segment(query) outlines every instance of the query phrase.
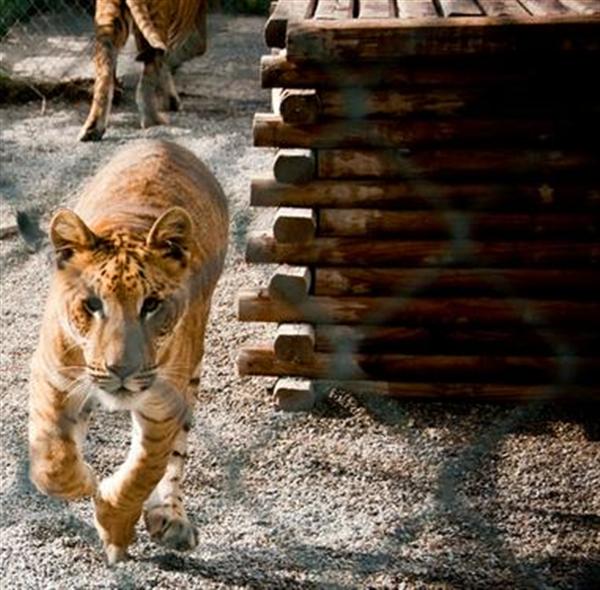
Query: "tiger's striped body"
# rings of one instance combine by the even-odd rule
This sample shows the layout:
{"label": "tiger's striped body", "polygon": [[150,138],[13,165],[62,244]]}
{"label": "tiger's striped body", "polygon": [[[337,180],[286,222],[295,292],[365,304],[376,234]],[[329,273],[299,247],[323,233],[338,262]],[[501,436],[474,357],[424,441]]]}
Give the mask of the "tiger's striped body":
{"label": "tiger's striped body", "polygon": [[[96,41],[94,58],[96,74],[91,110],[79,136],[81,141],[100,140],[105,132],[113,98],[118,53],[126,43],[130,30],[134,32],[138,53],[138,60],[143,62],[143,69],[136,93],[136,99],[140,113],[142,128],[166,122],[160,111],[164,107],[170,110],[179,110],[180,101],[165,56],[166,52],[174,51],[186,43],[186,53],[200,55],[206,50],[206,0],[97,0],[95,16]],[[193,52],[188,49],[190,37],[194,40]]]}
{"label": "tiger's striped body", "polygon": [[[227,202],[215,178],[190,152],[175,144],[155,141],[136,144],[117,155],[86,187],[74,212],[62,209],[51,222],[51,238],[57,254],[57,268],[52,282],[38,346],[32,362],[29,433],[32,480],[42,492],[68,499],[94,497],[96,524],[110,563],[123,558],[133,538],[134,526],[142,514],[153,538],[175,549],[193,548],[197,543],[196,531],[186,518],[180,490],[191,413],[198,385],[205,331],[212,294],[223,265],[228,239]],[[113,475],[98,484],[80,451],[92,408],[99,403],[111,409],[130,411],[134,427],[130,452],[125,462]]]}

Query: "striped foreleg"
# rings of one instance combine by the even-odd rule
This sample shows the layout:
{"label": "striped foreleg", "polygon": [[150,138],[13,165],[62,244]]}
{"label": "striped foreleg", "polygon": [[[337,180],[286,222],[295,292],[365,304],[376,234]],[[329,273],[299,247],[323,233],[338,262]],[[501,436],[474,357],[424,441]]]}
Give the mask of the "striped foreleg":
{"label": "striped foreleg", "polygon": [[183,502],[182,482],[184,475],[184,467],[187,456],[187,439],[189,428],[188,422],[176,437],[165,474],[153,492],[144,509],[144,519],[148,532],[154,541],[170,548],[181,551],[190,550],[196,547],[198,543],[198,533],[196,528],[188,519]]}
{"label": "striped foreleg", "polygon": [[96,526],[104,545],[108,562],[112,564],[125,558],[127,548],[134,538],[134,528],[141,515],[144,503],[165,473],[175,441],[183,423],[181,415],[161,415],[137,412],[132,412],[133,429],[132,442],[128,457],[118,470],[100,484],[99,491],[94,500]]}
{"label": "striped foreleg", "polygon": [[90,412],[82,408],[82,395],[85,399],[86,393],[60,391],[48,383],[45,378],[34,373],[32,377],[31,386],[29,418],[30,479],[42,493],[70,500],[91,496],[95,493],[96,479],[91,468],[85,463],[82,455],[81,448],[86,432]]}

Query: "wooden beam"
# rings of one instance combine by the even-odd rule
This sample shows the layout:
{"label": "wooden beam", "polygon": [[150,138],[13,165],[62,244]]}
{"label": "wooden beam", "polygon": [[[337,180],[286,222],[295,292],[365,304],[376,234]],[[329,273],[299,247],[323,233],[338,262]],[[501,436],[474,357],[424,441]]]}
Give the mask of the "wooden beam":
{"label": "wooden beam", "polygon": [[264,88],[278,87],[291,88],[334,89],[347,88],[361,89],[378,88],[392,88],[414,93],[418,90],[432,90],[477,87],[493,88],[501,92],[508,87],[527,85],[533,88],[544,87],[555,91],[573,82],[578,88],[590,71],[594,71],[597,59],[595,54],[572,56],[557,56],[547,60],[517,58],[509,60],[506,55],[499,58],[471,56],[467,59],[463,57],[454,59],[449,56],[435,60],[425,60],[416,58],[398,59],[393,62],[364,62],[360,60],[350,60],[346,62],[295,62],[288,59],[286,51],[278,55],[262,55],[260,64],[261,83]]}
{"label": "wooden beam", "polygon": [[315,90],[309,89],[284,89],[281,94],[279,105],[279,112],[283,121],[289,124],[297,124],[310,125],[315,124],[319,116],[320,108],[320,102]]}
{"label": "wooden beam", "polygon": [[284,264],[277,268],[271,277],[268,288],[268,293],[271,298],[290,303],[297,303],[305,300],[308,296],[311,286],[311,272],[309,268],[305,266],[290,266]]}
{"label": "wooden beam", "polygon": [[252,263],[283,263],[297,265],[355,266],[443,267],[448,266],[466,267],[551,268],[599,267],[600,263],[600,243],[531,241],[477,242],[470,240],[438,241],[375,240],[346,238],[321,238],[301,243],[279,243],[270,232],[257,231],[250,233],[247,243],[246,260]]}
{"label": "wooden beam", "polygon": [[[319,236],[324,237],[384,238],[393,237],[397,239],[408,238],[464,238],[489,240],[498,239],[540,239],[559,238],[583,241],[588,239],[600,241],[600,214],[530,213],[471,212],[451,210],[429,211],[393,211],[378,209],[333,209],[325,208],[318,211]],[[304,208],[296,211],[313,211]]]}
{"label": "wooden beam", "polygon": [[[317,325],[315,331],[314,342],[309,354],[298,358],[299,362],[310,359],[314,352],[343,353],[365,353],[382,352],[408,354],[494,355],[498,354],[519,355],[552,355],[569,353],[579,355],[593,354],[600,349],[600,334],[596,332],[585,332],[580,329],[571,330],[568,326],[557,329],[515,327],[506,329],[502,327],[488,328],[466,328],[454,327],[436,328],[421,326],[412,327],[402,326],[367,326]],[[274,347],[277,353],[277,340]],[[278,354],[278,358],[285,360]]]}
{"label": "wooden beam", "polygon": [[570,15],[563,17],[532,17],[525,20],[509,21],[503,18],[414,19],[410,20],[396,19],[391,21],[371,20],[348,20],[344,22],[318,21],[296,21],[288,25],[287,42],[287,57],[293,61],[314,61],[327,63],[344,62],[358,60],[369,61],[396,60],[411,56],[418,57],[426,56],[437,57],[472,55],[482,56],[495,55],[534,55],[546,58],[550,56],[596,52],[600,51],[600,18],[590,14],[584,18]]}
{"label": "wooden beam", "polygon": [[274,348],[277,358],[284,361],[305,362],[309,362],[314,353],[315,345],[315,330],[310,324],[286,324],[279,324],[274,342]]}
{"label": "wooden beam", "polygon": [[[363,88],[321,89],[317,91],[318,111],[312,120],[343,119],[403,119],[410,116],[452,116],[489,117],[497,119],[528,115],[533,119],[573,117],[574,112],[580,118],[592,116],[600,111],[600,106],[594,95],[590,95],[584,76],[578,82],[570,83],[564,87],[554,81],[551,88],[544,84],[516,83],[503,88],[497,88],[492,86],[444,87],[433,89],[424,88],[419,92],[409,89],[367,89]],[[283,119],[289,123],[299,122],[310,124],[308,117],[304,122]]]}
{"label": "wooden beam", "polygon": [[401,399],[415,399],[460,400],[506,402],[528,402],[536,400],[587,401],[600,401],[600,388],[594,385],[588,386],[579,386],[555,383],[544,385],[522,385],[490,383],[444,383],[434,382],[412,383],[373,381],[342,381],[312,380],[312,386],[316,391],[325,391],[337,388],[360,394],[379,395]]}
{"label": "wooden beam", "polygon": [[277,210],[273,225],[273,232],[275,239],[279,242],[284,243],[305,242],[314,239],[316,234],[317,222],[315,211],[309,208],[294,208],[282,207]]}
{"label": "wooden beam", "polygon": [[278,379],[274,388],[274,395],[278,408],[285,411],[306,411],[311,409],[317,401],[317,393],[310,380],[286,377]]}
{"label": "wooden beam", "polygon": [[402,181],[370,180],[319,180],[300,185],[279,183],[272,177],[252,178],[250,201],[251,206],[267,206],[345,208],[369,208],[391,210],[456,210],[532,212],[540,213],[553,211],[600,212],[600,193],[594,180],[585,184],[580,182],[527,184],[518,182],[503,184],[487,184],[432,182],[416,180]]}
{"label": "wooden beam", "polygon": [[436,18],[439,16],[437,11],[435,2],[432,0],[397,0],[397,5],[398,17],[402,19],[409,19]]}
{"label": "wooden beam", "polygon": [[600,2],[597,0],[560,0],[561,3],[575,13],[585,15],[596,14],[600,13]]}
{"label": "wooden beam", "polygon": [[316,0],[278,0],[275,5],[265,26],[264,33],[265,41],[268,47],[281,48],[285,48],[285,43],[288,21],[309,18],[312,14]]}
{"label": "wooden beam", "polygon": [[489,17],[523,17],[531,15],[518,0],[478,0],[485,14]]}
{"label": "wooden beam", "polygon": [[353,0],[318,0],[314,14],[315,20],[336,21],[351,19],[353,16]]}
{"label": "wooden beam", "polygon": [[475,0],[437,0],[441,8],[444,17],[478,17],[483,15],[482,10]]}
{"label": "wooden beam", "polygon": [[314,270],[314,294],[320,296],[447,296],[474,296],[543,298],[552,297],[571,300],[588,300],[598,299],[598,293],[588,286],[600,283],[600,270],[578,269],[562,269],[452,268],[380,268],[372,267],[356,268],[321,267]]}
{"label": "wooden beam", "polygon": [[242,349],[238,357],[238,369],[241,375],[289,376],[313,379],[352,380],[390,380],[423,382],[435,375],[435,382],[483,382],[533,384],[549,384],[565,381],[565,375],[569,376],[568,384],[596,385],[600,372],[600,357],[495,356],[474,355],[470,356],[373,354],[369,355],[359,353],[339,355],[316,353],[310,363],[296,363],[277,359],[270,344],[261,344]]}
{"label": "wooden beam", "polygon": [[301,304],[291,304],[271,299],[265,289],[246,289],[238,294],[238,319],[245,321],[291,323],[366,325],[436,326],[483,327],[513,327],[550,326],[554,329],[560,325],[572,328],[576,326],[591,330],[600,326],[600,302],[590,302],[509,298],[504,299],[476,298],[359,297],[336,297],[310,296]]}
{"label": "wooden beam", "polygon": [[287,149],[285,150],[279,150],[274,160],[273,171],[274,176],[279,182],[286,183],[304,183],[314,179],[316,168],[316,159],[314,154],[310,150],[294,149]]}
{"label": "wooden beam", "polygon": [[387,19],[396,17],[395,4],[395,0],[357,0],[358,4],[358,19]]}
{"label": "wooden beam", "polygon": [[423,178],[432,179],[493,178],[534,178],[541,184],[568,175],[575,176],[578,183],[586,175],[597,176],[600,171],[600,155],[592,150],[524,150],[508,149],[457,149],[421,150],[413,152],[398,149],[378,150],[350,150],[324,149],[319,151],[317,176],[322,179],[371,179],[396,178],[400,179]]}
{"label": "wooden beam", "polygon": [[555,145],[563,147],[570,145],[583,146],[594,142],[600,132],[600,122],[590,119],[571,118],[560,120],[555,118],[535,119],[470,118],[379,120],[339,120],[325,121],[312,125],[292,125],[284,122],[280,115],[260,113],[255,115],[253,125],[254,145],[258,147],[302,148],[316,149],[331,148],[407,148],[449,145],[487,147],[509,145],[514,148]]}
{"label": "wooden beam", "polygon": [[572,14],[572,10],[558,0],[520,0],[522,4],[527,10],[531,14],[534,16],[541,17],[555,15],[567,15]]}

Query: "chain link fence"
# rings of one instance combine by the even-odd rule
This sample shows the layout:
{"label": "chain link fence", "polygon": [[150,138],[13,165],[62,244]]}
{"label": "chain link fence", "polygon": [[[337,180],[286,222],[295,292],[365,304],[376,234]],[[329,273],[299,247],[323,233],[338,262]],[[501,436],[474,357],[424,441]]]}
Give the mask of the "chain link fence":
{"label": "chain link fence", "polygon": [[[40,84],[48,92],[50,84],[87,80],[93,77],[92,55],[94,34],[93,30],[94,0],[0,0],[0,85],[5,101],[23,96],[22,82]],[[267,14],[269,0],[210,0],[209,5],[212,12],[255,14]]]}

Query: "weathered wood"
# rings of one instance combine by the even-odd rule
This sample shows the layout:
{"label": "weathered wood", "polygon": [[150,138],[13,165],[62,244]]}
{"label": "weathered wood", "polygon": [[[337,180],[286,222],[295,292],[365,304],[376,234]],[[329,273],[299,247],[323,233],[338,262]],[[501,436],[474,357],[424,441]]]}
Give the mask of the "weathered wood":
{"label": "weathered wood", "polygon": [[274,342],[274,347],[275,353],[278,359],[286,361],[303,362],[309,362],[314,353],[315,347],[315,331],[312,325],[306,324],[281,324],[278,327]]}
{"label": "weathered wood", "polygon": [[276,383],[274,389],[274,395],[278,408],[285,411],[305,411],[311,409],[317,401],[317,393],[311,381],[305,379],[288,377],[279,379]]}
{"label": "weathered wood", "polygon": [[494,212],[486,213],[449,210],[407,212],[370,209],[321,209],[318,213],[319,236],[360,237],[430,238],[483,239],[532,239],[567,238],[583,241],[587,239],[598,239],[600,232],[600,215],[585,214],[503,213]]}
{"label": "weathered wood", "polygon": [[316,165],[316,159],[314,153],[309,150],[295,149],[287,149],[285,150],[279,150],[274,160],[273,171],[274,176],[279,182],[286,183],[302,183],[310,181],[315,177]]}
{"label": "weathered wood", "polygon": [[453,381],[468,382],[488,381],[502,383],[545,384],[561,381],[567,372],[571,378],[567,383],[595,385],[600,374],[600,357],[546,356],[492,356],[410,355],[388,354],[370,355],[357,353],[344,355],[336,354],[316,353],[310,362],[300,363],[278,360],[270,344],[263,344],[242,349],[238,359],[238,369],[241,375],[295,376],[307,378],[345,380],[391,379],[408,382],[412,381],[423,382],[435,375],[435,382]]}
{"label": "weathered wood", "polygon": [[355,266],[440,267],[448,266],[485,267],[567,268],[600,266],[600,243],[530,241],[478,242],[470,240],[439,241],[376,240],[345,238],[318,238],[304,243],[279,243],[270,232],[258,231],[250,233],[247,244],[246,257],[247,262],[260,263],[283,263],[297,265]]}
{"label": "weathered wood", "polygon": [[363,179],[372,178],[426,178],[430,180],[457,178],[516,178],[523,177],[534,178],[542,184],[549,179],[569,175],[576,176],[578,181],[587,174],[597,175],[600,171],[600,155],[592,150],[552,150],[470,149],[421,150],[409,153],[405,150],[396,149],[380,150],[346,150],[324,149],[319,151],[317,174],[320,179],[355,178]]}
{"label": "weathered wood", "polygon": [[578,14],[587,15],[600,13],[600,2],[597,0],[560,0],[561,3],[567,7],[572,11]]}
{"label": "weathered wood", "polygon": [[563,15],[572,13],[570,9],[558,0],[520,0],[523,5],[528,11],[531,14],[535,16],[541,17],[553,15]]}
{"label": "weathered wood", "polygon": [[314,18],[320,20],[335,21],[347,19],[351,19],[353,15],[353,0],[318,0],[314,14]]}
{"label": "weathered wood", "polygon": [[281,101],[282,89],[280,88],[272,88],[271,91],[271,106],[273,114],[280,114],[280,105]]}
{"label": "weathered wood", "polygon": [[303,148],[315,149],[332,148],[407,148],[449,145],[486,147],[508,145],[515,148],[525,145],[530,148],[537,145],[581,146],[595,142],[600,132],[600,120],[571,118],[560,120],[555,118],[537,119],[513,118],[509,119],[495,118],[476,119],[472,118],[380,120],[339,120],[325,121],[312,125],[291,125],[284,122],[279,115],[260,113],[255,115],[253,129],[254,145],[258,147]]}
{"label": "weathered wood", "polygon": [[265,41],[268,47],[284,48],[288,21],[300,19],[309,18],[312,14],[316,0],[279,0],[277,1],[265,26],[264,33]]}
{"label": "weathered wood", "polygon": [[596,332],[586,332],[571,330],[567,327],[558,330],[538,328],[488,329],[473,329],[391,326],[358,326],[320,325],[315,328],[314,347],[301,359],[310,359],[315,351],[344,354],[356,352],[364,353],[381,352],[389,352],[407,354],[446,354],[459,355],[464,354],[555,355],[566,351],[579,355],[594,354],[600,351],[600,335]]}
{"label": "weathered wood", "polygon": [[273,233],[277,241],[282,243],[305,242],[315,237],[317,224],[316,215],[313,209],[305,208],[290,208],[284,207],[277,210],[273,225]]}
{"label": "weathered wood", "polygon": [[[595,96],[589,93],[588,82],[582,79],[579,83],[573,82],[564,87],[553,83],[551,88],[543,84],[535,85],[511,84],[504,88],[484,87],[465,87],[426,89],[422,91],[391,89],[322,89],[317,92],[318,103],[310,114],[314,121],[327,119],[404,118],[410,116],[468,116],[504,118],[529,116],[533,119],[552,117],[562,119],[573,117],[573,113],[577,113],[577,117],[594,119],[600,111],[600,105]],[[311,124],[307,117],[305,121],[285,121]]]}
{"label": "weathered wood", "polygon": [[268,293],[273,299],[291,303],[295,303],[303,301],[307,298],[311,287],[311,272],[309,268],[305,266],[290,266],[285,264],[278,267],[270,279],[268,289]]}
{"label": "weathered wood", "polygon": [[503,328],[514,327],[550,326],[554,329],[562,325],[572,330],[579,326],[591,331],[600,326],[600,302],[522,299],[464,298],[343,297],[309,296],[304,302],[294,305],[271,299],[266,289],[246,289],[238,294],[238,319],[245,321],[292,323],[364,325],[399,325],[411,327],[435,326],[484,327],[490,326]]}
{"label": "weathered wood", "polygon": [[479,57],[475,56],[455,58],[450,57],[428,60],[413,58],[390,62],[368,63],[353,59],[343,63],[327,63],[293,62],[287,58],[287,52],[276,55],[266,55],[261,58],[261,83],[266,89],[271,87],[329,89],[352,88],[364,89],[373,88],[393,88],[415,93],[418,88],[427,89],[466,87],[492,87],[500,91],[514,85],[537,87],[541,85],[550,89],[562,87],[567,83],[575,83],[581,86],[581,81],[594,70],[598,58],[593,55],[572,57],[562,56],[544,60],[520,56],[515,60],[504,57],[496,59],[492,56]]}
{"label": "weathered wood", "polygon": [[354,207],[411,210],[438,210],[457,209],[487,211],[533,211],[537,213],[549,211],[600,211],[600,192],[595,181],[586,184],[569,183],[509,184],[476,184],[432,182],[416,180],[412,181],[329,181],[325,180],[310,182],[299,186],[279,183],[272,177],[252,179],[250,202],[251,206],[268,206],[347,208]]}
{"label": "weathered wood", "polygon": [[315,90],[309,89],[284,89],[280,96],[279,109],[279,113],[284,121],[289,124],[298,124],[311,125],[317,122],[320,109],[320,102]]}
{"label": "weathered wood", "polygon": [[571,300],[599,299],[598,291],[591,286],[600,283],[599,270],[578,269],[512,269],[500,268],[496,269],[482,268],[467,269],[421,268],[340,268],[316,268],[314,272],[314,294],[321,296],[374,296],[479,296],[544,298],[553,297]]}
{"label": "weathered wood", "polygon": [[579,386],[556,383],[544,385],[519,385],[488,383],[441,383],[437,382],[413,383],[370,381],[342,381],[312,380],[312,385],[315,390],[325,392],[333,388],[338,388],[359,394],[371,394],[403,399],[424,399],[457,400],[471,399],[471,401],[488,400],[496,402],[529,402],[534,400],[589,401],[600,400],[600,388],[594,385],[588,386]]}
{"label": "weathered wood", "polygon": [[287,35],[287,57],[293,61],[305,61],[334,62],[360,60],[367,61],[394,60],[411,56],[443,57],[453,55],[535,55],[547,58],[556,55],[596,52],[600,50],[600,19],[593,15],[582,17],[570,15],[563,16],[531,18],[512,21],[502,18],[473,18],[393,20],[388,21],[372,20],[350,20],[339,22],[306,20],[289,23]]}
{"label": "weathered wood", "polygon": [[438,0],[444,17],[457,17],[461,16],[465,17],[472,16],[470,17],[480,16],[483,14],[481,9],[477,3],[473,0]]}
{"label": "weathered wood", "polygon": [[396,16],[394,8],[395,4],[394,0],[357,0],[358,4],[358,19],[383,19],[392,18]]}
{"label": "weathered wood", "polygon": [[529,13],[518,0],[478,0],[485,14],[489,17],[504,17],[508,16],[515,17],[520,17],[529,16]]}
{"label": "weathered wood", "polygon": [[435,4],[432,0],[397,0],[398,13],[398,17],[402,19],[425,18],[436,18],[438,15]]}

